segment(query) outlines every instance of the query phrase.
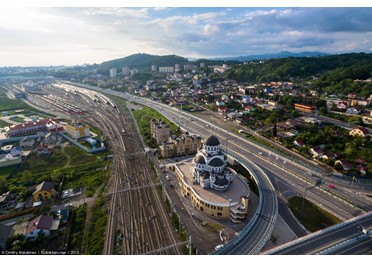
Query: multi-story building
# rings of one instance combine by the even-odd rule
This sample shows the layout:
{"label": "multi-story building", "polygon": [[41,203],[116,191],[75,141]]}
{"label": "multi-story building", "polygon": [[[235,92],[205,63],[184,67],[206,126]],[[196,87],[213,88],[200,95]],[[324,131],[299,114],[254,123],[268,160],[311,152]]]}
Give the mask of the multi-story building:
{"label": "multi-story building", "polygon": [[123,77],[124,76],[130,76],[131,75],[131,71],[130,71],[129,67],[126,67],[122,68]]}
{"label": "multi-story building", "polygon": [[130,74],[131,76],[138,73],[139,71],[139,70],[135,68],[130,70]]}
{"label": "multi-story building", "polygon": [[33,194],[34,201],[36,202],[41,201],[45,201],[49,199],[52,199],[56,193],[53,183],[46,181],[43,182],[37,186]]}
{"label": "multi-story building", "polygon": [[174,71],[174,67],[159,67],[159,72],[164,73],[174,73],[175,69]]}
{"label": "multi-story building", "polygon": [[117,76],[117,69],[115,68],[111,68],[110,71],[110,77],[113,78]]}
{"label": "multi-story building", "polygon": [[167,123],[161,119],[160,118],[158,122],[157,123],[155,119],[152,119],[151,122],[151,135],[157,142],[157,144],[162,144],[163,141],[167,141],[169,139],[170,135],[170,129],[169,125],[165,124]]}
{"label": "multi-story building", "polygon": [[51,132],[51,130],[56,131],[61,131],[63,130],[61,124],[58,124],[59,122],[55,120],[49,119],[40,119],[42,120],[32,121],[28,122],[11,126],[6,128],[7,136],[9,137],[24,136],[33,134],[39,132]]}
{"label": "multi-story building", "polygon": [[152,65],[151,67],[151,71],[157,71],[157,66],[156,65]]}
{"label": "multi-story building", "polygon": [[64,127],[64,128],[67,133],[72,137],[75,139],[80,139],[78,138],[86,137],[90,136],[90,131],[89,126],[86,125],[79,122],[75,122],[73,123]]}
{"label": "multi-story building", "polygon": [[201,145],[201,137],[196,135],[190,135],[186,133],[178,137],[171,138],[167,141],[165,141],[161,144],[160,148],[161,156],[165,158],[168,157],[173,157],[182,155],[193,154],[197,152]]}
{"label": "multi-story building", "polygon": [[180,64],[175,64],[175,72],[179,72],[181,69],[181,68]]}

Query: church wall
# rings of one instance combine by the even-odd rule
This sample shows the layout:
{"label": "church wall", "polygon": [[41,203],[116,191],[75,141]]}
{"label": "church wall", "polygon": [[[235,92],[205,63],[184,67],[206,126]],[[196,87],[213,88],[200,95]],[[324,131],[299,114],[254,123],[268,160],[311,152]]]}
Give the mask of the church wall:
{"label": "church wall", "polygon": [[227,200],[225,205],[221,204],[217,204],[207,200],[208,199],[204,199],[199,195],[184,181],[182,172],[178,169],[177,164],[175,167],[175,171],[182,191],[182,195],[187,198],[191,200],[192,205],[197,209],[201,211],[210,216],[218,218],[224,218],[224,219],[228,218],[230,213],[229,210],[229,204]]}

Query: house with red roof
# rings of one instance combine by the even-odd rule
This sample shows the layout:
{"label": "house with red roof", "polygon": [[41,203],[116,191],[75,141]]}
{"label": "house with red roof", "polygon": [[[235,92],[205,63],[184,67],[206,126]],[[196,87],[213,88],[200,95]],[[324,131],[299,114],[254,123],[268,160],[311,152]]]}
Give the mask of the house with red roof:
{"label": "house with red roof", "polygon": [[352,164],[346,160],[342,159],[340,160],[335,161],[335,165],[340,164],[345,171],[350,170],[352,168]]}
{"label": "house with red roof", "polygon": [[310,155],[311,153],[314,158],[318,158],[322,157],[324,153],[322,149],[319,147],[317,146],[310,149]]}
{"label": "house with red roof", "polygon": [[295,140],[294,140],[293,144],[296,146],[302,147],[305,146],[305,142],[304,144],[303,140],[299,139]]}
{"label": "house with red roof", "polygon": [[26,230],[25,236],[31,240],[36,240],[38,236],[41,232],[43,232],[45,236],[49,236],[51,228],[52,228],[53,221],[53,217],[45,215],[41,215],[31,221],[30,221]]}

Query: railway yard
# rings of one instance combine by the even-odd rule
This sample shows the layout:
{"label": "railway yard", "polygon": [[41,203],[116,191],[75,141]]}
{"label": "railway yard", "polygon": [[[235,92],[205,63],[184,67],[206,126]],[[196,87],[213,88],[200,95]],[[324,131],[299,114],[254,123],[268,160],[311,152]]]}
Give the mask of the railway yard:
{"label": "railway yard", "polygon": [[94,126],[102,131],[109,141],[112,155],[111,175],[103,193],[107,210],[107,224],[103,254],[118,254],[129,255],[148,254],[171,255],[181,254],[182,246],[168,216],[161,196],[163,187],[155,173],[151,168],[137,130],[135,122],[127,108],[96,92],[77,88],[62,84],[49,87],[44,90],[48,95],[33,95],[29,101],[38,105],[46,105],[49,111],[64,112],[70,114],[66,118],[78,119]]}

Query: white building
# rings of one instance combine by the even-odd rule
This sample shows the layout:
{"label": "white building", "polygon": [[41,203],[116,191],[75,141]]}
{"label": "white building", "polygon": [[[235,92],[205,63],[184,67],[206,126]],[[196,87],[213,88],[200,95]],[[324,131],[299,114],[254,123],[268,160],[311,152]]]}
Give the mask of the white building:
{"label": "white building", "polygon": [[199,183],[203,188],[207,188],[212,189],[219,191],[226,191],[229,187],[233,180],[233,176],[227,165],[227,158],[225,154],[220,150],[220,143],[217,137],[212,135],[205,139],[203,144],[203,148],[199,150],[193,160],[195,164],[195,168],[193,171],[193,178],[194,182]]}
{"label": "white building", "polygon": [[110,71],[110,77],[113,78],[117,76],[117,69],[115,68],[111,68]]}
{"label": "white building", "polygon": [[174,71],[174,67],[159,67],[159,72],[164,73],[174,73],[175,69]]}
{"label": "white building", "polygon": [[129,67],[126,67],[122,68],[123,77],[124,76],[130,76],[131,74]]}

